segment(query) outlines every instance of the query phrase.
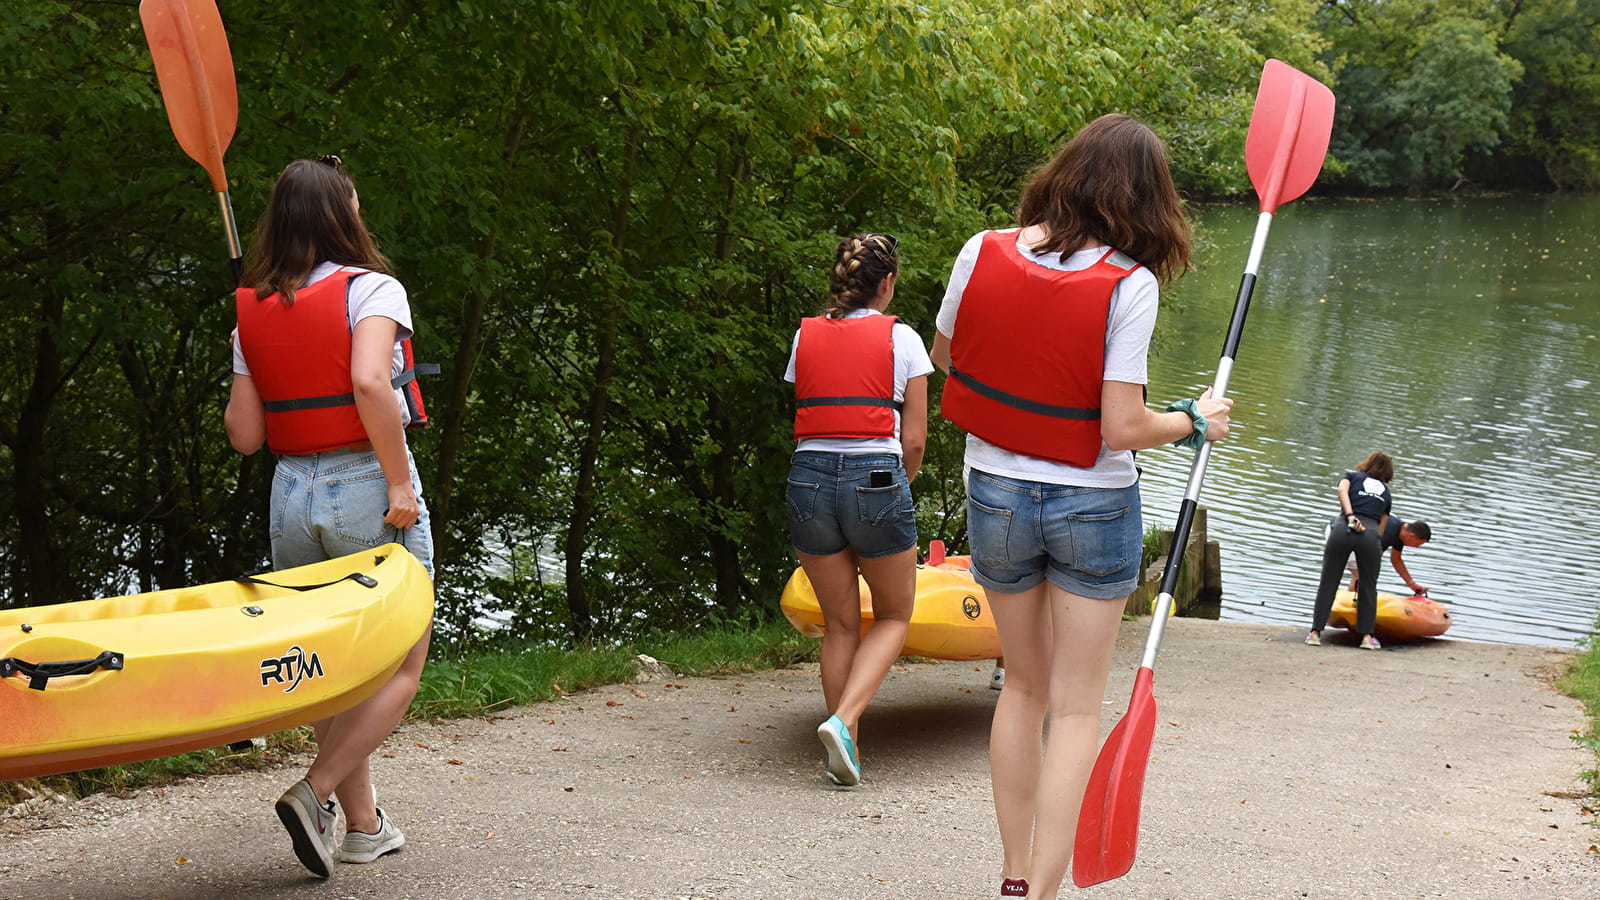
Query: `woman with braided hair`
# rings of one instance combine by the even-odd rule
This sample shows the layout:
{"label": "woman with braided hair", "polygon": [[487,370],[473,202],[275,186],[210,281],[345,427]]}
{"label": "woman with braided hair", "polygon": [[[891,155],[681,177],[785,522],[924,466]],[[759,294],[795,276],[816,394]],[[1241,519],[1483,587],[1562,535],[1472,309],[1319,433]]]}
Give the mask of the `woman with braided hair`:
{"label": "woman with braided hair", "polygon": [[[917,538],[910,484],[921,464],[926,439],[927,377],[934,368],[916,331],[884,313],[893,298],[898,270],[896,239],[886,234],[855,234],[840,242],[830,274],[830,304],[820,315],[802,320],[784,379],[795,384],[797,403],[794,432],[797,443],[785,492],[791,542],[819,600],[825,628],[820,657],[823,691],[829,717],[817,730],[828,756],[826,773],[837,785],[854,786],[861,778],[855,740],[860,718],[904,644],[914,604]],[[874,624],[862,635],[858,573],[870,587]]]}

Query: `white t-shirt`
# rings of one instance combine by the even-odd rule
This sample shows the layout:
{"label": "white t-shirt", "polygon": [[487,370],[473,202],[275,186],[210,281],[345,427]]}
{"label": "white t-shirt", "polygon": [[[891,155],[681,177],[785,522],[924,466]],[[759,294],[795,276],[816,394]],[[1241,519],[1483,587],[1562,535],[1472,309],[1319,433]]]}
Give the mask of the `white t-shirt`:
{"label": "white t-shirt", "polygon": [[[383,316],[398,323],[390,377],[401,375],[405,368],[403,351],[399,342],[412,336],[412,320],[406,291],[402,284],[391,276],[376,272],[368,272],[351,278],[348,288],[347,316],[352,332],[358,322],[370,316]],[[342,266],[331,262],[322,262],[313,269],[306,286],[317,282],[337,272]],[[233,342],[233,373],[240,375],[251,375],[236,336]],[[409,424],[410,416],[400,389],[396,389],[395,396],[401,411],[402,423]]]}
{"label": "white t-shirt", "polygon": [[[921,338],[909,325],[897,320],[891,331],[894,348],[895,379],[893,400],[903,401],[907,382],[911,378],[930,374],[934,367]],[[895,432],[893,438],[807,438],[798,442],[796,451],[809,450],[852,454],[887,453],[902,455],[900,440],[901,428],[901,413],[894,410]],[[784,378],[789,383],[796,382],[795,357],[801,333],[797,328]],[[845,314],[844,319],[883,314],[873,309],[855,309]]]}
{"label": "white t-shirt", "polygon": [[[1142,266],[1120,281],[1113,291],[1108,312],[1103,380],[1139,384],[1148,383],[1147,355],[1160,301],[1157,278]],[[968,434],[964,464],[992,474],[1037,482],[1120,489],[1138,481],[1131,451],[1112,451],[1103,444],[1094,466],[1084,468],[1010,452]],[[962,295],[974,269],[985,232],[981,232],[968,240],[956,258],[936,323],[938,332],[953,339]],[[1088,269],[1107,252],[1106,246],[1079,250],[1063,259],[1059,252],[1040,253],[1018,243],[1022,257],[1044,267],[1064,272]],[[1001,233],[1018,233],[1021,229],[1008,229]]]}

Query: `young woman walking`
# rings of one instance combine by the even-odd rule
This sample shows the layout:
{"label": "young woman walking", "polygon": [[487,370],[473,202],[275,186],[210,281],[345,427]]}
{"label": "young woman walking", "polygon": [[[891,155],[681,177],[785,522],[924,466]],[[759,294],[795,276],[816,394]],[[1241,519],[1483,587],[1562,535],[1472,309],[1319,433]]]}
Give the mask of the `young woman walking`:
{"label": "young woman walking", "polygon": [[[978,233],[965,244],[954,265],[938,320],[932,359],[948,372],[941,412],[967,432],[968,526],[973,575],[987,595],[1001,639],[1006,674],[991,731],[991,778],[1003,852],[1001,896],[1054,898],[1069,864],[1081,800],[1097,748],[1101,705],[1119,621],[1137,577],[1143,529],[1138,479],[1131,451],[1172,442],[1192,447],[1227,434],[1231,401],[1201,396],[1157,412],[1144,405],[1148,347],[1157,312],[1159,286],[1189,268],[1190,239],[1161,141],[1144,125],[1124,115],[1107,115],[1087,125],[1033,176],[1021,195],[1016,228]],[[1047,717],[1049,743],[1040,751]]]}
{"label": "young woman walking", "polygon": [[[406,443],[405,428],[426,421],[408,359],[412,321],[407,297],[361,220],[356,188],[337,157],[291,162],[277,180],[258,229],[236,299],[233,382],[225,419],[229,440],[239,453],[255,453],[265,442],[277,458],[268,513],[273,566],[282,569],[346,555],[393,541],[401,543],[432,573],[432,538],[416,468]],[[392,678],[361,704],[315,725],[319,752],[304,779],[285,792],[275,805],[300,861],[317,876],[329,877],[334,859],[363,864],[402,847],[405,836],[376,804],[368,757],[395,728],[414,697],[426,657],[431,629],[413,646]],[[346,811],[346,833],[335,852],[335,795]]]}
{"label": "young woman walking", "polygon": [[[926,440],[927,378],[933,367],[917,332],[884,313],[893,298],[898,271],[897,245],[892,235],[855,234],[841,241],[829,276],[831,305],[820,315],[802,320],[784,379],[795,384],[797,404],[794,432],[797,443],[785,492],[791,541],[821,605],[825,630],[820,657],[823,691],[829,717],[817,730],[827,754],[826,774],[838,785],[853,786],[862,778],[856,744],[860,717],[904,645],[914,605],[917,538],[910,484],[920,467]],[[858,574],[870,587],[874,625],[862,635]]]}

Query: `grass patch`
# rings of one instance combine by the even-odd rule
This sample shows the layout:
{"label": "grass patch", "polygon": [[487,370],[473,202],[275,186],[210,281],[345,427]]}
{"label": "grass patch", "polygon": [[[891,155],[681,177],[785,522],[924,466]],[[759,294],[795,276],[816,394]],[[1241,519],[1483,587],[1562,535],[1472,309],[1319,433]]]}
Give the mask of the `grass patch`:
{"label": "grass patch", "polygon": [[[600,685],[632,681],[638,672],[635,656],[646,653],[684,676],[720,675],[780,668],[815,660],[820,642],[800,636],[783,620],[756,625],[727,623],[693,634],[664,634],[641,640],[634,647],[566,649],[539,647],[476,653],[454,660],[430,660],[407,718],[452,718],[488,715],[512,706],[546,700]],[[40,792],[80,797],[99,792],[119,792],[168,783],[192,776],[271,767],[315,747],[309,725],[268,736],[265,748],[237,751],[215,748],[146,761],[0,785],[0,802],[20,800]]]}
{"label": "grass patch", "polygon": [[802,637],[784,621],[752,626],[729,624],[690,634],[665,634],[641,640],[631,647],[563,649],[532,646],[522,650],[473,653],[457,660],[430,660],[411,711],[412,716],[453,718],[491,714],[506,707],[553,699],[562,695],[600,685],[631,681],[637,673],[635,658],[639,653],[652,656],[675,672],[697,676],[737,673],[784,667],[815,659],[819,642]]}
{"label": "grass patch", "polygon": [[1600,795],[1600,646],[1592,636],[1585,651],[1571,660],[1562,676],[1556,682],[1558,688],[1581,702],[1589,720],[1587,728],[1573,735],[1573,739],[1588,749],[1594,756],[1593,765],[1581,773],[1591,795]]}

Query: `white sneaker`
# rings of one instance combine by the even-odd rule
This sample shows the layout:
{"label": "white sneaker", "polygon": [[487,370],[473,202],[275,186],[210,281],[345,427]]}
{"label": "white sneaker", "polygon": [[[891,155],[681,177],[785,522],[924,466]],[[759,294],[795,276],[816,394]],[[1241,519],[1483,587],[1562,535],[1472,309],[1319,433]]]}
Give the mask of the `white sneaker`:
{"label": "white sneaker", "polygon": [[1003,689],[1005,681],[1005,669],[997,666],[993,671],[990,681],[990,688],[997,691]]}
{"label": "white sneaker", "polygon": [[330,877],[333,859],[332,847],[337,817],[337,806],[331,799],[325,804],[320,804],[312,788],[307,781],[301,780],[282,795],[275,805],[275,810],[292,839],[294,852],[303,865],[320,878]]}
{"label": "white sneaker", "polygon": [[377,832],[372,834],[348,829],[344,835],[339,859],[347,863],[369,863],[388,853],[398,850],[405,844],[405,838],[401,830],[390,821],[380,808],[378,811],[379,827]]}

